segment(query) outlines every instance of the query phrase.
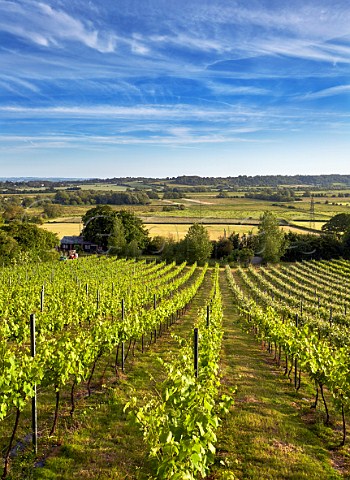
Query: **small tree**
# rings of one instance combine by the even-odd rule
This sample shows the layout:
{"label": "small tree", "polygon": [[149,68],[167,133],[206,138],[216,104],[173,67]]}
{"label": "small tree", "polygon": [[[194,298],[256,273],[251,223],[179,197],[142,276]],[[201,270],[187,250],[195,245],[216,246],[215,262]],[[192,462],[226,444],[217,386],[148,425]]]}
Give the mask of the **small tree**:
{"label": "small tree", "polygon": [[149,242],[147,249],[147,253],[152,254],[161,254],[164,250],[167,240],[165,237],[158,235],[152,238]]}
{"label": "small tree", "polygon": [[259,244],[260,254],[263,258],[264,262],[270,262],[275,263],[279,261],[281,257],[284,253],[286,248],[286,244],[285,237],[283,233],[279,227],[279,223],[277,217],[273,213],[269,212],[265,212],[260,220],[259,231]]}
{"label": "small tree", "polygon": [[189,229],[184,239],[179,243],[181,244],[180,251],[180,255],[184,257],[188,261],[192,263],[197,262],[201,264],[205,263],[209,258],[212,252],[213,245],[210,240],[208,232],[203,225],[197,224],[193,224]]}
{"label": "small tree", "polygon": [[164,261],[170,262],[176,260],[178,256],[178,250],[179,244],[177,243],[172,235],[169,235],[165,240],[165,242],[162,248],[161,256]]}
{"label": "small tree", "polygon": [[237,251],[237,260],[242,263],[246,266],[249,264],[254,256],[254,251],[250,248],[243,248]]}
{"label": "small tree", "polygon": [[3,219],[7,222],[17,221],[21,221],[24,219],[25,213],[25,209],[21,206],[14,203],[8,203],[5,207],[3,212],[2,215]]}
{"label": "small tree", "polygon": [[135,240],[139,249],[144,250],[147,246],[149,241],[148,232],[144,226],[142,220],[137,217],[134,213],[123,210],[117,213],[117,218],[119,218],[122,223],[124,230],[126,242],[129,243]]}
{"label": "small tree", "polygon": [[125,253],[128,258],[136,258],[140,256],[141,255],[141,251],[138,247],[138,244],[136,240],[134,239],[127,245],[125,249]]}
{"label": "small tree", "polygon": [[344,256],[347,258],[350,258],[350,227],[345,233],[342,239],[342,244],[344,252]]}
{"label": "small tree", "polygon": [[125,237],[123,224],[119,218],[115,218],[113,226],[109,237],[108,238],[108,253],[115,255],[122,255],[124,251],[126,246],[126,242]]}
{"label": "small tree", "polygon": [[233,245],[229,238],[221,237],[217,240],[212,243],[213,244],[214,258],[220,259],[228,256],[232,254],[233,249]]}
{"label": "small tree", "polygon": [[43,211],[44,215],[48,218],[55,218],[61,216],[63,212],[63,207],[59,205],[50,203],[45,203],[43,207]]}

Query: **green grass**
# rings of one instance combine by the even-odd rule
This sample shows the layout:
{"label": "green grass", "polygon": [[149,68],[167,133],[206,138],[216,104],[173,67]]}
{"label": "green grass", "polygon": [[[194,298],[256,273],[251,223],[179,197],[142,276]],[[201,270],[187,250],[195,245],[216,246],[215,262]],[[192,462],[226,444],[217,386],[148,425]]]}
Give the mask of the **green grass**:
{"label": "green grass", "polygon": [[80,185],[81,190],[85,190],[104,191],[110,191],[123,192],[127,190],[127,187],[113,184],[97,183],[95,184],[90,184]]}
{"label": "green grass", "polygon": [[[152,212],[149,207],[140,215],[147,216],[190,218],[198,218],[234,219],[238,220],[249,219],[258,220],[264,211],[272,211],[278,218],[293,221],[310,218],[310,199],[306,198],[299,202],[284,203],[272,205],[275,202],[250,199],[246,198],[227,198],[221,199],[213,197],[209,194],[194,195],[190,194],[187,196],[196,200],[196,203],[183,200],[176,200],[175,203],[184,203],[186,208],[183,210],[176,210],[172,212],[162,212],[158,207]],[[343,205],[324,204],[324,199],[315,199],[315,218],[319,220],[327,220],[337,213],[345,212],[349,213],[349,206]],[[337,202],[338,199],[332,199]],[[197,203],[198,201],[204,203]]]}
{"label": "green grass", "polygon": [[222,272],[221,284],[224,306],[225,334],[222,355],[222,364],[226,386],[237,385],[235,407],[225,420],[222,426],[218,441],[219,457],[225,466],[218,464],[213,479],[224,479],[229,470],[238,480],[303,480],[326,480],[345,478],[331,466],[335,458],[330,449],[333,439],[333,430],[323,427],[322,418],[323,412],[309,413],[312,396],[310,389],[304,389],[297,393],[269,355],[249,332],[243,330],[244,325],[232,307],[232,297]]}

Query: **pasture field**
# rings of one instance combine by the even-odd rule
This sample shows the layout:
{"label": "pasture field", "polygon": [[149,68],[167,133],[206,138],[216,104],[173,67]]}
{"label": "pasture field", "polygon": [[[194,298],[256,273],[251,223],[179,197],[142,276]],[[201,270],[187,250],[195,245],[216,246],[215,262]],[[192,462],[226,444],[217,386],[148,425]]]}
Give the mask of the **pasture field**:
{"label": "pasture field", "polygon": [[[311,222],[308,219],[308,221],[301,222],[303,221],[293,221],[292,224],[294,226],[298,227],[298,226],[306,228],[309,228],[311,224],[313,229],[321,231],[322,230],[322,226],[326,223],[321,221]],[[305,231],[304,232],[305,234]]]}
{"label": "pasture field", "polygon": [[[295,226],[310,227],[310,198],[301,197],[301,201],[286,203],[244,198],[244,192],[231,193],[228,198],[218,198],[217,192],[209,192],[207,193],[188,193],[186,198],[174,200],[168,199],[152,200],[149,205],[133,205],[111,206],[116,210],[128,210],[139,216],[148,224],[157,223],[153,220],[155,217],[170,223],[169,219],[173,218],[172,223],[176,224],[185,221],[191,222],[200,221],[213,224],[221,220],[229,224],[258,222],[262,214],[266,211],[271,211],[279,218],[282,224],[291,222]],[[326,192],[328,197],[315,197],[314,202],[314,217],[316,229],[320,229],[324,223],[337,213],[350,213],[350,199],[346,197],[339,197],[331,191]],[[63,206],[63,212],[62,217],[54,220],[73,223],[81,218],[94,205],[73,205],[71,206]],[[26,208],[27,214],[40,214],[42,208],[38,200],[33,197],[33,204]],[[94,187],[107,191],[113,185],[96,184]],[[113,186],[116,191],[121,190],[126,187]],[[90,187],[85,184],[84,188]]]}
{"label": "pasture field", "polygon": [[[221,218],[252,218],[258,220],[264,211],[272,211],[278,218],[293,221],[304,220],[310,218],[310,199],[306,198],[299,202],[283,203],[277,203],[269,201],[244,198],[224,198],[224,199],[196,196],[196,200],[206,202],[211,202],[211,205],[206,204],[196,205],[186,205],[186,209],[182,213],[183,215],[187,211],[191,211],[191,215],[195,215],[201,217],[214,216]],[[337,213],[349,213],[350,209],[348,199],[336,199],[328,198],[329,204],[323,203],[328,199],[315,199],[315,219],[325,221]]]}
{"label": "pasture field", "polygon": [[108,191],[121,192],[127,191],[127,187],[113,184],[97,183],[95,184],[88,184],[82,185],[79,187],[83,190]]}

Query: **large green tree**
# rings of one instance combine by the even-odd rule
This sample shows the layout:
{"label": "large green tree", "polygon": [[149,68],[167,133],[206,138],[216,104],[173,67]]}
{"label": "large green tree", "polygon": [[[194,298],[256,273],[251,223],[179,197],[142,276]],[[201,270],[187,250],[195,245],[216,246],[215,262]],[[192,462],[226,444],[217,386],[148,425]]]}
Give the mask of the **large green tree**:
{"label": "large green tree", "polygon": [[4,210],[2,214],[3,219],[8,222],[15,221],[20,221],[24,219],[25,215],[25,209],[21,206],[11,202],[11,203],[6,204]]}
{"label": "large green tree", "polygon": [[343,243],[334,235],[329,235],[301,234],[293,232],[289,232],[285,235],[288,246],[282,258],[283,261],[298,261],[308,259],[313,259],[317,260],[322,259],[340,258],[344,253]]}
{"label": "large green tree", "polygon": [[264,262],[270,262],[274,263],[278,262],[285,251],[286,245],[285,237],[279,226],[278,218],[271,212],[265,212],[260,219],[259,232],[259,253],[263,258]]}
{"label": "large green tree", "polygon": [[147,245],[149,240],[148,233],[142,222],[137,216],[130,212],[124,211],[117,212],[107,205],[99,205],[87,211],[82,219],[84,226],[82,233],[84,239],[96,243],[104,249],[114,253],[124,254],[128,246],[132,243],[133,250],[135,250],[135,241],[138,250],[143,250]]}
{"label": "large green tree", "polygon": [[100,246],[105,250],[107,250],[111,235],[114,235],[117,221],[116,213],[110,206],[104,205],[100,205],[88,210],[82,218],[82,220],[84,227],[82,231],[82,235],[85,240],[95,243]]}

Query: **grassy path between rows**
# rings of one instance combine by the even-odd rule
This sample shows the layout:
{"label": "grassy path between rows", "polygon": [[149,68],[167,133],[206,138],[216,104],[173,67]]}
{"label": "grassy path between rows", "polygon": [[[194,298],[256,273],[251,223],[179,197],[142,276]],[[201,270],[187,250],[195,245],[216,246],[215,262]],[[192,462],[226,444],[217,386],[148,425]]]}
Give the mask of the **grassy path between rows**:
{"label": "grassy path between rows", "polygon": [[233,305],[233,298],[226,281],[225,274],[221,272],[220,283],[223,300],[225,333],[222,350],[223,383],[228,387],[236,385],[235,406],[224,422],[219,433],[218,455],[226,466],[218,466],[212,478],[225,479],[230,471],[238,480],[317,480],[328,480],[346,478],[333,468],[330,453],[324,446],[322,440],[315,430],[317,426],[308,424],[305,419],[310,411],[310,399],[303,398],[306,392],[295,392],[294,388],[284,376],[282,370],[275,365],[271,357],[260,345],[250,332],[245,332],[240,324],[240,319]]}
{"label": "grassy path between rows", "polygon": [[13,479],[53,479],[68,480],[77,479],[81,480],[90,479],[99,480],[112,479],[117,480],[136,479],[140,480],[147,479],[154,472],[154,467],[148,457],[141,433],[137,427],[132,425],[123,410],[126,403],[134,396],[142,403],[149,393],[163,378],[164,374],[156,358],[170,359],[179,348],[171,333],[192,339],[193,324],[199,308],[204,306],[211,287],[211,272],[209,269],[203,283],[185,314],[148,349],[142,355],[140,345],[136,345],[135,356],[128,355],[125,372],[116,383],[112,367],[107,367],[103,388],[98,382],[106,363],[113,364],[113,358],[101,360],[100,369],[94,377],[95,383],[92,396],[78,403],[73,422],[67,415],[61,420],[62,430],[58,433],[57,445],[37,468],[23,468],[20,473],[13,471]]}

